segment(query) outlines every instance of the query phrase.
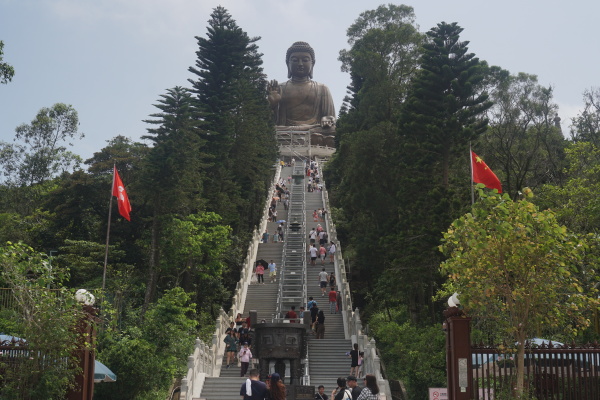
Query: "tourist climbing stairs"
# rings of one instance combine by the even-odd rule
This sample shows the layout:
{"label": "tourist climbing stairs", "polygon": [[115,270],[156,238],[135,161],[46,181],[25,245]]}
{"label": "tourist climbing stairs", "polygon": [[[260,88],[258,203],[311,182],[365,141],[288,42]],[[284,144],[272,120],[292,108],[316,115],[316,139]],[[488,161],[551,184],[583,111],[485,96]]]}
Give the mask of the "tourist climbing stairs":
{"label": "tourist climbing stairs", "polygon": [[[300,164],[297,168],[287,167],[283,168],[281,174],[291,192],[289,211],[285,210],[282,202],[277,202],[278,220],[286,220],[286,232],[283,243],[272,243],[272,235],[278,226],[278,222],[268,222],[267,227],[270,239],[268,243],[259,244],[257,260],[274,261],[279,268],[276,282],[270,282],[267,270],[265,274],[265,284],[251,284],[248,289],[243,314],[245,318],[251,310],[257,310],[258,321],[280,321],[293,304],[298,312],[300,306],[306,306],[308,297],[313,297],[325,315],[325,331],[323,339],[317,339],[314,333],[308,333],[308,366],[305,382],[316,388],[323,384],[328,395],[336,386],[337,377],[346,377],[350,371],[350,359],[348,354],[352,348],[352,344],[345,329],[342,314],[330,308],[328,297],[329,285],[323,296],[319,283],[319,273],[324,267],[328,275],[335,271],[335,265],[331,263],[328,254],[324,263],[319,260],[312,266],[308,253],[309,243],[308,232],[319,224],[327,231],[327,222],[313,218],[315,210],[324,209],[323,194],[318,190],[307,192],[306,187],[308,180],[298,175],[303,171]],[[206,377],[200,397],[205,400],[238,399],[241,384],[246,379],[239,376],[241,370],[236,363],[228,369],[223,358],[219,377]],[[287,176],[292,176],[292,181],[287,183]],[[315,246],[319,247],[319,240]]]}
{"label": "tourist climbing stairs", "polygon": [[[263,320],[270,321],[275,317],[277,305],[279,282],[281,272],[283,249],[286,239],[284,235],[284,242],[273,243],[273,233],[277,230],[278,220],[287,220],[287,212],[284,207],[283,198],[276,205],[278,216],[275,222],[267,221],[267,229],[269,236],[268,243],[261,243],[258,248],[257,260],[264,260],[268,263],[274,260],[278,269],[276,281],[271,282],[267,269],[264,273],[264,284],[253,283],[249,286],[243,311],[243,316],[247,317],[250,310],[257,310],[257,321]],[[213,400],[238,399],[240,387],[246,378],[240,376],[240,367],[236,361],[231,367],[227,368],[226,361],[226,355],[223,356],[219,377],[206,377],[202,392],[202,399]],[[291,167],[283,167],[281,174],[282,178],[291,175]]]}
{"label": "tourist climbing stairs", "polygon": [[[323,266],[318,258],[315,265],[310,265],[310,256],[306,267],[307,279],[307,296],[312,297],[317,301],[318,308],[324,312],[325,318],[325,328],[324,339],[317,339],[314,334],[309,335],[308,346],[308,353],[310,384],[316,388],[320,385],[325,385],[325,393],[329,394],[337,387],[336,381],[339,376],[347,377],[350,371],[350,358],[345,354],[351,350],[351,341],[345,339],[344,325],[341,313],[331,313],[328,297],[329,285],[327,286],[324,297],[319,284],[319,274],[324,267],[328,274],[334,273],[334,265],[330,263],[328,254]],[[305,220],[309,231],[319,224],[326,230],[325,222],[321,220],[314,221],[313,215],[316,210],[324,208],[321,191],[306,192],[306,209]],[[309,242],[307,237],[306,242],[308,247]]]}

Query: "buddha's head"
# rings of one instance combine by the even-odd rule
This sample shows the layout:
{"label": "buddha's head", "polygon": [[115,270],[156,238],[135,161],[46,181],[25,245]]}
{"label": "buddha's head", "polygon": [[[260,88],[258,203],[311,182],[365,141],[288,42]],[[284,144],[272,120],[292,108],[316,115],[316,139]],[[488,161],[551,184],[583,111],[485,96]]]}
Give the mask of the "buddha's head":
{"label": "buddha's head", "polygon": [[301,78],[308,78],[312,79],[313,75],[313,67],[315,63],[315,55],[314,50],[307,42],[296,42],[287,50],[286,57],[286,61],[288,68],[288,78],[294,77]]}

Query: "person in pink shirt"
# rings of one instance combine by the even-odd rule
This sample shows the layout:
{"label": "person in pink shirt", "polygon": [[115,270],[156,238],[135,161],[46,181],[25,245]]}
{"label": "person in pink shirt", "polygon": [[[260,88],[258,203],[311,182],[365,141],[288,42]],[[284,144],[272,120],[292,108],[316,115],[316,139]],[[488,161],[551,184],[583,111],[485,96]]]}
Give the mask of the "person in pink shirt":
{"label": "person in pink shirt", "polygon": [[262,264],[258,264],[256,267],[257,282],[260,284],[260,283],[264,284],[264,271],[265,269],[263,265]]}
{"label": "person in pink shirt", "polygon": [[245,376],[252,358],[252,354],[248,346],[248,342],[244,342],[243,345],[238,354],[238,356],[241,362],[241,366],[240,377],[241,377]]}
{"label": "person in pink shirt", "polygon": [[327,250],[326,250],[325,246],[321,246],[319,249],[319,256],[321,260],[321,264],[324,265],[324,260],[325,262],[326,256]]}

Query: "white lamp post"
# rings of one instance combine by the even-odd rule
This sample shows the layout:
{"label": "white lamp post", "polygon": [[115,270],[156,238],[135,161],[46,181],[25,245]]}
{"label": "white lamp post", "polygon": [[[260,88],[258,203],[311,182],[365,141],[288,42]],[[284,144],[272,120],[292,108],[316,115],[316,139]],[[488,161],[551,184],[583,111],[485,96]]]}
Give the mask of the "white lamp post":
{"label": "white lamp post", "polygon": [[458,298],[458,293],[455,292],[448,300],[447,302],[450,307],[458,307],[459,304],[460,306],[460,302]]}
{"label": "white lamp post", "polygon": [[79,302],[84,304],[85,305],[90,306],[94,304],[95,302],[95,296],[91,293],[85,289],[78,289],[75,295],[75,299]]}

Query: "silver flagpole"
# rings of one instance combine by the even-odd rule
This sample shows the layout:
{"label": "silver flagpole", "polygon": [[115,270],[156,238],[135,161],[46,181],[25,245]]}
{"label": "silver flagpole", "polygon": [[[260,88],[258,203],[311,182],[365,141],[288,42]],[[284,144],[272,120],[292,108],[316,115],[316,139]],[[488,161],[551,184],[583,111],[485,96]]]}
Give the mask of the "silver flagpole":
{"label": "silver flagpole", "polygon": [[474,204],[474,191],[473,172],[473,159],[472,155],[471,142],[469,142],[469,155],[471,171],[471,193],[472,207]]}
{"label": "silver flagpole", "polygon": [[107,229],[106,239],[105,254],[103,272],[102,286],[102,290],[106,289],[105,288],[106,276],[107,264],[109,245],[109,240],[111,221],[112,208],[113,196],[113,191],[115,180],[115,172],[116,166],[114,163],[113,170],[113,179],[111,187],[110,198],[109,209]]}

